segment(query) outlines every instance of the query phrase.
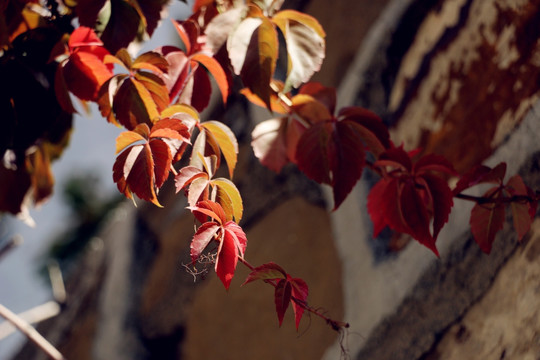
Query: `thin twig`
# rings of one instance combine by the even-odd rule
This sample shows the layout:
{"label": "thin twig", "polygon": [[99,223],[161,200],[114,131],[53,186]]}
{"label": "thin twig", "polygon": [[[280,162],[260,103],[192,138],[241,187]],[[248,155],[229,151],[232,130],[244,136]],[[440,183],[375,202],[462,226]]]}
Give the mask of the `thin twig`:
{"label": "thin twig", "polygon": [[525,203],[529,202],[529,203],[539,200],[526,195],[516,195],[509,197],[497,197],[499,198],[481,197],[475,196],[460,193],[453,196],[455,197],[464,200],[475,202],[479,204],[485,204],[492,203],[496,204],[505,203],[513,203],[511,202]]}
{"label": "thin twig", "polygon": [[0,315],[10,322],[47,354],[51,359],[58,360],[65,360],[62,354],[49,342],[33,327],[25,321],[1,304],[0,305]]}

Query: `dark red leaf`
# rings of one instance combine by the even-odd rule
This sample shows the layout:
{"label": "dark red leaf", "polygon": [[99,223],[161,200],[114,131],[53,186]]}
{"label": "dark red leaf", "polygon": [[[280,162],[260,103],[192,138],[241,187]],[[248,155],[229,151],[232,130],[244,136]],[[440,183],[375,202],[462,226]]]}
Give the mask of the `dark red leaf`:
{"label": "dark red leaf", "polygon": [[[521,241],[523,237],[530,229],[534,216],[530,216],[530,210],[531,204],[527,201],[517,202],[515,201],[510,203],[513,219],[513,224],[518,236],[518,241]],[[510,178],[506,186],[512,196],[528,196],[529,192],[520,175],[515,175]]]}
{"label": "dark red leaf", "polygon": [[453,204],[453,194],[448,185],[448,182],[438,176],[430,174],[424,174],[421,179],[424,181],[431,196],[433,210],[433,239],[436,240],[441,229],[448,220]]}
{"label": "dark red leaf", "polygon": [[282,279],[286,279],[287,275],[284,269],[280,266],[272,262],[270,262],[257,267],[253,270],[250,273],[243,284],[244,285],[257,280],[267,280]]}
{"label": "dark red leaf", "polygon": [[[480,204],[476,203],[471,212],[470,223],[472,232],[475,239],[479,246],[485,253],[489,254],[491,250],[496,233],[503,228],[505,217],[505,207],[503,203],[492,203]],[[502,192],[501,192],[499,187],[495,187],[485,192],[484,197],[490,198],[494,200],[500,198]]]}
{"label": "dark red leaf", "polygon": [[408,229],[407,233],[414,237],[418,241],[430,249],[438,256],[439,255],[435,245],[435,241],[430,232],[430,218],[422,197],[416,188],[416,184],[411,181],[409,182],[402,183],[399,190],[400,215]]}
{"label": "dark red leaf", "polygon": [[295,314],[295,321],[296,329],[298,330],[300,322],[304,312],[305,308],[301,304],[305,304],[308,294],[308,287],[304,280],[298,278],[294,278],[290,280],[292,287],[292,296],[299,302],[292,301],[293,310]]}
{"label": "dark red leaf", "polygon": [[275,288],[275,304],[279,322],[279,326],[281,326],[283,321],[284,315],[288,307],[291,300],[292,286],[290,282],[286,279],[280,279],[277,284]]}
{"label": "dark red leaf", "polygon": [[308,177],[320,183],[329,184],[333,189],[335,205],[334,209],[338,208],[361,176],[365,161],[364,145],[354,130],[345,122],[322,122],[312,126],[303,134],[298,143],[296,157],[297,165]]}
{"label": "dark red leaf", "polygon": [[464,190],[471,187],[481,183],[494,183],[499,184],[503,181],[506,171],[506,163],[499,163],[496,167],[492,169],[484,165],[480,165],[472,169],[468,172],[462,175],[455,188],[453,191],[454,194],[459,194]]}
{"label": "dark red leaf", "polygon": [[218,250],[218,257],[216,263],[215,270],[218,276],[224,285],[226,289],[228,289],[232,280],[237,265],[239,252],[238,246],[232,231],[224,231],[222,237]]}

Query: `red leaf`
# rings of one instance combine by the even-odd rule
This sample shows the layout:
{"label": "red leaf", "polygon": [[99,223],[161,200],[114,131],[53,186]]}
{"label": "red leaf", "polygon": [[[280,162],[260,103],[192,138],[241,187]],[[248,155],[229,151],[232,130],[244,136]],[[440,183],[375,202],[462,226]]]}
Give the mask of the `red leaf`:
{"label": "red leaf", "polygon": [[149,144],[147,143],[132,146],[122,152],[117,158],[113,167],[113,180],[117,183],[119,190],[123,193],[130,191],[136,194],[140,198],[144,200],[150,201],[161,207],[156,197],[154,175],[154,162]]}
{"label": "red leaf", "polygon": [[471,187],[481,183],[494,183],[499,184],[503,181],[506,171],[506,163],[499,163],[496,167],[492,169],[484,165],[480,165],[472,169],[468,172],[462,175],[455,188],[453,191],[454,194],[459,194],[464,190]]}
{"label": "red leaf", "polygon": [[429,154],[421,157],[414,165],[414,172],[419,175],[429,172],[445,173],[449,175],[456,175],[456,171],[454,170],[453,166],[447,159],[442,156],[433,154]]}
{"label": "red leaf", "polygon": [[334,114],[337,98],[336,93],[336,89],[332,87],[327,87],[317,82],[308,82],[301,86],[299,90],[299,94],[309,95],[325,106],[328,110],[330,114]]}
{"label": "red leaf", "polygon": [[255,155],[260,161],[265,166],[276,172],[280,172],[283,166],[288,163],[286,139],[287,125],[287,118],[282,118],[280,119],[272,119],[261,122],[255,127],[252,133],[252,140],[251,144]]}
{"label": "red leaf", "polygon": [[277,284],[275,288],[275,304],[279,322],[279,326],[281,326],[283,321],[284,315],[288,307],[291,300],[292,287],[290,282],[286,279],[280,279]]}
{"label": "red leaf", "polygon": [[[308,287],[306,283],[302,279],[298,278],[294,278],[290,280],[292,287],[292,296],[296,299],[301,303],[305,303],[308,295]],[[290,302],[292,302],[293,310],[295,314],[295,322],[296,328],[298,331],[300,321],[303,315],[305,308],[294,300]]]}
{"label": "red leaf", "polygon": [[70,55],[69,59],[64,66],[63,72],[65,83],[70,91],[76,96],[81,99],[95,101],[97,97],[100,87],[113,75],[109,68],[103,62],[99,57],[89,52],[79,51]]}
{"label": "red leaf", "polygon": [[[398,185],[396,180],[381,178],[371,189],[367,198],[367,209],[373,224],[373,236],[375,239],[388,224],[387,217],[391,210],[390,205],[394,203],[397,196],[397,189],[393,191],[387,188]],[[390,199],[385,199],[389,190],[390,192]]]}
{"label": "red leaf", "polygon": [[401,184],[399,192],[400,194],[399,198],[401,217],[408,228],[406,232],[413,236],[414,238],[434,252],[438,257],[439,255],[435,245],[435,239],[431,236],[429,228],[430,224],[430,218],[424,202],[419,192],[417,191],[413,182],[405,182],[407,183]]}
{"label": "red leaf", "polygon": [[443,226],[448,220],[453,204],[453,194],[448,185],[447,181],[437,176],[429,174],[425,174],[421,177],[425,182],[431,198],[433,210],[433,239],[436,240],[439,233]]}
{"label": "red leaf", "polygon": [[202,252],[213,239],[216,234],[221,228],[218,223],[212,222],[206,222],[201,225],[197,230],[194,236],[190,246],[190,253],[193,263],[197,260]]}
{"label": "red leaf", "polygon": [[[470,223],[472,232],[475,239],[479,246],[485,253],[489,254],[491,250],[496,233],[503,228],[505,217],[505,208],[503,203],[494,203],[480,204],[476,203],[471,212]],[[494,200],[500,198],[502,192],[499,187],[495,187],[485,192],[484,197],[492,198]]]}
{"label": "red leaf", "polygon": [[193,181],[198,178],[202,177],[203,178],[208,178],[208,174],[202,171],[198,168],[193,166],[188,166],[181,168],[175,177],[176,193],[177,193],[188,185]]}
{"label": "red leaf", "polygon": [[132,129],[139,124],[145,123],[150,126],[153,126],[153,121],[159,119],[159,114],[157,106],[153,99],[151,94],[143,84],[134,78],[126,78],[121,84],[114,95],[112,107],[116,118],[119,123],[128,129]]}
{"label": "red leaf", "polygon": [[366,145],[369,150],[377,157],[391,146],[388,130],[386,126],[382,122],[378,115],[366,109],[359,107],[348,107],[340,110],[338,117],[349,124],[349,126],[353,129]]}
{"label": "red leaf", "polygon": [[233,277],[237,265],[238,259],[238,247],[234,240],[234,236],[228,231],[224,231],[221,241],[218,248],[218,257],[216,261],[215,270],[218,276],[227,290],[229,287]]}
{"label": "red leaf", "polygon": [[236,222],[232,221],[228,221],[224,226],[225,236],[230,236],[236,246],[238,250],[238,255],[243,258],[245,251],[247,247],[247,238],[243,230]]}
{"label": "red leaf", "polygon": [[346,122],[323,122],[314,125],[303,134],[298,143],[297,148],[302,150],[296,153],[298,167],[309,177],[317,182],[329,184],[333,189],[335,205],[334,209],[338,208],[361,176],[365,160],[364,146],[357,134]]}
{"label": "red leaf", "polygon": [[196,61],[202,65],[213,77],[222,95],[222,99],[223,103],[227,103],[227,98],[229,94],[229,85],[227,76],[221,65],[214,58],[207,56],[203,54],[195,54],[192,56],[192,60]]}
{"label": "red leaf", "polygon": [[154,168],[155,186],[159,189],[164,183],[167,179],[169,175],[170,170],[172,163],[172,156],[169,148],[167,144],[163,141],[159,139],[153,139],[149,142],[151,154],[154,161]]}
{"label": "red leaf", "polygon": [[286,279],[287,275],[284,269],[280,266],[272,262],[270,262],[257,267],[253,270],[250,273],[242,285],[244,285],[257,280],[267,280],[282,279]]}
{"label": "red leaf", "polygon": [[204,200],[206,201],[201,201],[196,204],[196,206],[191,206],[187,208],[194,212],[198,212],[205,215],[210,217],[216,221],[220,224],[225,224],[225,215],[221,206],[217,203],[209,200]]}
{"label": "red leaf", "polygon": [[[531,204],[527,201],[521,202],[514,202],[516,201],[510,203],[513,219],[514,227],[518,235],[518,241],[521,241],[523,237],[530,229],[534,216],[530,215]],[[526,196],[530,194],[520,175],[515,175],[509,179],[506,186],[511,195],[519,195]]]}

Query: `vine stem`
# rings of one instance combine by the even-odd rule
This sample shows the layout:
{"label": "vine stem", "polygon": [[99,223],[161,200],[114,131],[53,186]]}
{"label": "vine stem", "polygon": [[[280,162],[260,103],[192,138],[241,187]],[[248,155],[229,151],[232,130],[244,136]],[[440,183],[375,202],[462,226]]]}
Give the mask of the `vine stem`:
{"label": "vine stem", "polygon": [[66,360],[60,352],[49,342],[33,327],[28,323],[4,306],[0,303],[0,316],[4,317],[5,319],[18,329],[28,338],[32,341],[40,348],[51,358],[55,360]]}
{"label": "vine stem", "polygon": [[[339,332],[343,328],[349,328],[349,323],[334,320],[324,315],[324,314],[308,305],[307,302],[301,300],[291,295],[291,300],[301,307],[305,310],[317,316],[325,321],[329,325],[333,328],[332,329]],[[255,270],[255,267],[242,257],[238,257],[239,261],[252,271]],[[264,282],[276,287],[277,283],[273,281],[269,280],[264,280]]]}
{"label": "vine stem", "polygon": [[535,198],[525,195],[516,195],[509,197],[492,198],[475,196],[460,193],[453,196],[455,197],[464,200],[475,202],[479,204],[498,203],[506,203],[519,202],[524,203],[529,202],[533,202],[538,200],[538,196]]}

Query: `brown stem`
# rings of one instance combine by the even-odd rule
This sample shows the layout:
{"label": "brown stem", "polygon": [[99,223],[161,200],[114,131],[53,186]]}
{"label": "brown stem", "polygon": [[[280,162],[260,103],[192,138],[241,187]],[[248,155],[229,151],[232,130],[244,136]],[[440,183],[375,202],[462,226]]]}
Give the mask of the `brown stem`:
{"label": "brown stem", "polygon": [[1,304],[0,305],[0,316],[4,317],[8,321],[17,328],[28,338],[32,341],[48,355],[51,359],[58,360],[65,360],[62,354],[36,330],[28,323],[8,309]]}
{"label": "brown stem", "polygon": [[[331,326],[334,331],[339,331],[343,328],[348,328],[349,324],[345,322],[334,320],[324,315],[324,314],[308,305],[307,302],[301,300],[291,295],[291,300],[301,307],[305,310],[319,317],[324,320],[327,324]],[[252,271],[256,268],[243,258],[238,257],[239,261],[247,267]],[[269,284],[276,288],[277,282],[270,280],[264,280],[264,282]]]}
{"label": "brown stem", "polygon": [[479,204],[497,203],[510,203],[515,202],[524,203],[528,202],[530,203],[538,200],[538,198],[534,198],[530,196],[524,195],[516,195],[509,197],[500,197],[496,198],[480,197],[469,195],[459,193],[453,196],[455,197],[464,200],[475,202]]}

